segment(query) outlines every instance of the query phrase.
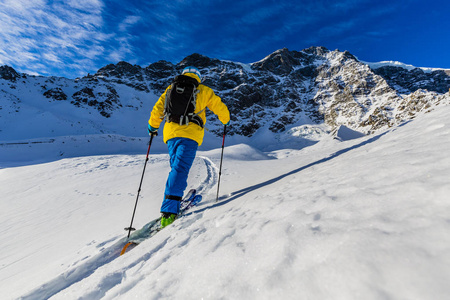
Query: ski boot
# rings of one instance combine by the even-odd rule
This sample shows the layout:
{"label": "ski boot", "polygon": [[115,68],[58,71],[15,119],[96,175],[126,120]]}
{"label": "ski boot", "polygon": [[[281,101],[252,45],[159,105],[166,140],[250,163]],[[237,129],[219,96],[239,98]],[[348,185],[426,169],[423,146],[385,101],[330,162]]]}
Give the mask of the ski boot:
{"label": "ski boot", "polygon": [[177,214],[167,213],[162,213],[161,220],[161,228],[163,228],[173,223],[176,218],[177,218]]}

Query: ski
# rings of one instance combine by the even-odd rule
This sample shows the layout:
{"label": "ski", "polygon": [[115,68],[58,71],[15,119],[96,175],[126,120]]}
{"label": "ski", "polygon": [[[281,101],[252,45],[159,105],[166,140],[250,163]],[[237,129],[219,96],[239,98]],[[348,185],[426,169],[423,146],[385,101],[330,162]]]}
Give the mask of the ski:
{"label": "ski", "polygon": [[[145,225],[140,229],[133,232],[127,240],[127,242],[120,253],[122,255],[137,246],[138,244],[147,239],[150,238],[163,229],[161,226],[161,217],[153,220]],[[201,202],[202,196],[197,194],[195,189],[191,189],[183,199],[180,204],[180,211],[176,219],[180,217],[187,211]]]}

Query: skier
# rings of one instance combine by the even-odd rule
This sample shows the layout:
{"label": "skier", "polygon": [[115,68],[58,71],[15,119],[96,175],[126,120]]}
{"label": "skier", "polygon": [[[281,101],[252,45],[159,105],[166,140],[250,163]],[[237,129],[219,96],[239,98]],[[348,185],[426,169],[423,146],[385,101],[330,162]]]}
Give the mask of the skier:
{"label": "skier", "polygon": [[[187,180],[189,172],[195,158],[198,147],[202,144],[204,136],[204,124],[206,121],[205,108],[210,109],[224,125],[228,125],[230,121],[230,114],[228,108],[214,92],[211,88],[201,84],[202,77],[200,71],[195,67],[187,67],[183,69],[181,76],[177,76],[174,81],[165,91],[153,107],[150,118],[148,122],[148,130],[150,135],[156,135],[164,116],[166,120],[163,131],[163,140],[167,144],[169,152],[171,169],[166,184],[164,197],[161,208],[161,227],[165,227],[173,222],[176,218],[180,208],[180,203],[187,185]],[[189,109],[184,103],[183,110],[185,113],[181,116],[176,114],[177,106],[182,105],[177,98],[184,93],[192,93],[188,96],[195,100]],[[185,84],[193,79],[196,79],[190,84],[194,84],[190,87]],[[187,110],[192,110],[191,114],[185,115]],[[184,85],[177,82],[184,81]]]}

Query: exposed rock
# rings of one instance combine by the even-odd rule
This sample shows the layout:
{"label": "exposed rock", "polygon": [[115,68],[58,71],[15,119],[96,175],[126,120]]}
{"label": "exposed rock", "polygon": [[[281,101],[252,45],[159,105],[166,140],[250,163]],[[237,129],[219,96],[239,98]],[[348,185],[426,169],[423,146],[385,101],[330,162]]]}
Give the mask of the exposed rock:
{"label": "exposed rock", "polygon": [[16,82],[17,79],[21,77],[19,73],[18,73],[12,68],[6,65],[2,66],[0,66],[0,78],[13,82]]}
{"label": "exposed rock", "polygon": [[88,87],[86,87],[81,90],[76,92],[72,95],[73,101],[71,102],[77,106],[80,106],[82,103],[87,104],[91,101],[91,103],[95,100],[95,96],[93,92],[93,89]]}
{"label": "exposed rock", "polygon": [[142,69],[140,66],[134,65],[134,66],[126,62],[122,61],[114,65],[115,64],[110,64],[100,69],[95,75],[97,77],[101,76],[110,77],[124,78],[125,77],[132,77],[137,75],[141,73]]}
{"label": "exposed rock", "polygon": [[434,91],[440,93],[446,93],[450,88],[450,75],[443,70],[438,70],[431,72],[425,72],[419,68],[416,68],[410,71],[401,67],[385,66],[373,70],[375,74],[382,76],[389,84],[401,93],[410,94],[420,89],[424,89],[430,91]]}
{"label": "exposed rock", "polygon": [[59,101],[67,100],[67,95],[63,92],[61,88],[57,87],[46,91],[43,95],[48,98],[50,98]]}
{"label": "exposed rock", "polygon": [[186,67],[187,66],[194,66],[198,68],[207,68],[219,62],[219,60],[213,59],[197,53],[195,53],[189,56],[188,56],[181,61],[178,65],[182,68]]}

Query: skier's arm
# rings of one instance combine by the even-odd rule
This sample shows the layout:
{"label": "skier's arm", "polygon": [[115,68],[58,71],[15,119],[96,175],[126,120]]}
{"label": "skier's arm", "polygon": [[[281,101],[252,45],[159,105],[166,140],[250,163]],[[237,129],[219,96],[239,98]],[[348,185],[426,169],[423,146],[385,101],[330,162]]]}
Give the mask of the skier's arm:
{"label": "skier's arm", "polygon": [[165,91],[160,97],[154,106],[152,110],[150,118],[148,122],[151,127],[155,128],[159,128],[162,121],[164,117],[164,113],[165,99],[167,91],[169,87],[165,90]]}
{"label": "skier's arm", "polygon": [[226,105],[224,104],[219,96],[215,95],[212,89],[209,89],[208,94],[209,92],[209,102],[207,106],[214,114],[216,114],[219,119],[223,124],[227,124],[230,120],[230,113]]}

